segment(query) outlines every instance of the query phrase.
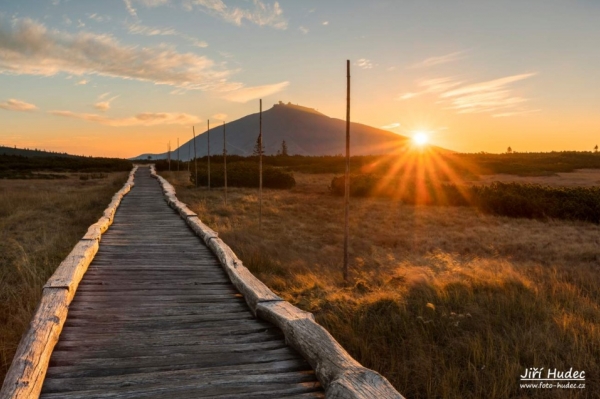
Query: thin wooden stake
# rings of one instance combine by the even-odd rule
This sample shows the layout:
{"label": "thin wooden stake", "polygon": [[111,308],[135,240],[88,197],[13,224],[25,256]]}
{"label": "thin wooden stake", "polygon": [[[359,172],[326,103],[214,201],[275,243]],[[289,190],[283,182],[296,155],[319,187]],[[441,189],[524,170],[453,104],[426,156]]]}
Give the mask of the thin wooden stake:
{"label": "thin wooden stake", "polygon": [[170,140],[168,143],[168,167],[169,173],[171,170],[171,151]]}
{"label": "thin wooden stake", "polygon": [[207,140],[208,146],[207,144],[208,163],[208,189],[210,192],[210,178],[211,174],[210,171],[210,124],[208,119],[207,121]]}
{"label": "thin wooden stake", "polygon": [[349,197],[350,189],[349,191],[350,181],[349,173],[350,157],[350,61],[347,59],[347,94],[346,127],[346,154],[345,177],[345,210],[344,243],[343,275],[344,281],[348,283],[348,269],[349,257],[348,253],[349,245]]}
{"label": "thin wooden stake", "polygon": [[223,146],[224,166],[224,183],[225,205],[227,205],[227,175],[227,162],[226,137],[226,130],[225,123],[223,120]]}
{"label": "thin wooden stake", "polygon": [[191,155],[191,145],[189,145],[188,148],[188,173],[190,172],[191,158],[192,160]]}
{"label": "thin wooden stake", "polygon": [[180,169],[180,153],[179,142],[179,138],[177,138],[177,169],[178,173]]}
{"label": "thin wooden stake", "polygon": [[262,185],[263,181],[262,170],[262,152],[263,154],[262,145],[262,99],[260,99],[259,118],[259,141],[258,145],[259,149],[259,232],[262,228]]}
{"label": "thin wooden stake", "polygon": [[195,173],[195,186],[198,187],[198,179],[197,160],[196,144],[195,135],[195,128],[193,125],[193,132],[194,150],[194,155]]}

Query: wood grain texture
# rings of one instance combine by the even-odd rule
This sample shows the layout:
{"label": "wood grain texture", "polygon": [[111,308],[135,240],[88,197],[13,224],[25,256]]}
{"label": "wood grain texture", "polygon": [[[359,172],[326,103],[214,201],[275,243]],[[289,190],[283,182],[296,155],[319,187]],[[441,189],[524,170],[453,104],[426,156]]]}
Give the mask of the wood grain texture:
{"label": "wood grain texture", "polygon": [[254,317],[239,290],[234,286],[215,255],[187,225],[185,219],[196,217],[185,208],[175,211],[168,206],[158,181],[151,178],[148,168],[140,168],[136,174],[136,184],[129,194],[123,198],[99,244],[99,249],[82,280],[69,307],[69,313],[49,363],[41,398],[148,398],[255,397],[276,398],[287,396],[323,397],[323,390],[308,362],[286,343],[284,333],[271,323]]}
{"label": "wood grain texture", "polygon": [[[222,266],[235,286],[243,295],[253,314],[262,319],[271,322],[282,330],[288,343],[300,353],[313,367],[319,380],[325,389],[327,398],[362,399],[380,398],[391,399],[403,399],[402,395],[396,391],[386,378],[374,371],[364,367],[349,355],[343,348],[323,327],[316,323],[313,314],[299,309],[277,296],[247,269],[227,244],[220,239],[215,231],[204,225],[198,217],[185,217],[187,223],[191,228],[217,256]],[[151,173],[160,183],[166,200],[169,205],[184,216],[187,206],[176,199],[174,187],[151,168]]]}
{"label": "wood grain texture", "polygon": [[108,229],[111,219],[106,217],[107,211],[115,212],[122,197],[130,191],[137,166],[130,173],[128,180],[120,191],[116,193],[101,219],[89,228],[85,236],[76,245],[44,286],[42,298],[30,324],[29,329],[22,338],[17,349],[15,356],[6,376],[0,391],[0,399],[17,398],[34,398],[39,396],[52,352],[58,340],[67,316],[68,309],[82,278],[99,248],[98,242],[102,233]]}

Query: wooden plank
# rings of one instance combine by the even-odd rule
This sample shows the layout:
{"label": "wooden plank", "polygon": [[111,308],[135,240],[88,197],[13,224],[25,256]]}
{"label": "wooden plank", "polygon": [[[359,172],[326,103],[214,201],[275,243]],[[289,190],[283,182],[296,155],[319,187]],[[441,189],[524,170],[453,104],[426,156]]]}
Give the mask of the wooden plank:
{"label": "wooden plank", "polygon": [[234,367],[217,367],[204,369],[200,374],[196,369],[186,370],[164,371],[117,376],[89,378],[72,378],[48,379],[44,386],[44,393],[78,391],[82,385],[92,390],[108,390],[114,387],[125,387],[146,386],[154,384],[158,381],[169,383],[178,382],[185,383],[189,378],[204,384],[218,378],[236,379],[240,382],[245,382],[248,377],[277,374],[285,376],[299,375],[302,380],[314,381],[314,373],[307,362],[296,360],[288,360],[286,361],[241,365]]}

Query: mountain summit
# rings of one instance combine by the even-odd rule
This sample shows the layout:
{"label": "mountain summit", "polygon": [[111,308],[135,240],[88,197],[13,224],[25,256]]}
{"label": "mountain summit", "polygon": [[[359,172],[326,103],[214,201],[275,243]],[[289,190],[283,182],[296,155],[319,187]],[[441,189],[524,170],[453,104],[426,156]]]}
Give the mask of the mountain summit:
{"label": "mountain summit", "polygon": [[[262,114],[263,143],[266,155],[275,155],[282,146],[282,140],[286,142],[289,155],[335,155],[345,153],[345,134],[346,124],[345,120],[329,117],[312,108],[280,102]],[[406,145],[408,138],[388,131],[357,123],[351,123],[351,155],[373,155],[393,152]],[[252,155],[259,132],[259,114],[255,113],[226,124],[227,153],[246,156]],[[223,140],[223,129],[221,125],[210,128],[211,154],[222,154]],[[205,131],[196,137],[197,156],[201,157],[207,155],[207,135]],[[193,139],[180,146],[181,161],[193,158]],[[142,154],[132,159],[166,159],[167,153],[159,154]],[[171,159],[176,158],[177,149],[173,149]]]}

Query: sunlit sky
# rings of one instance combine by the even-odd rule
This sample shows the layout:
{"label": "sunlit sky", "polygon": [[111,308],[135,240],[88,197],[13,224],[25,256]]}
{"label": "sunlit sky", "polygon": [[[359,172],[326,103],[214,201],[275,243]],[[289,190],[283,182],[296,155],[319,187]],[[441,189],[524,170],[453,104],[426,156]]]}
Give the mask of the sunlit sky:
{"label": "sunlit sky", "polygon": [[198,133],[205,130],[207,118],[215,124],[236,119],[258,110],[258,98],[263,98],[265,110],[280,100],[312,107],[332,117],[345,118],[345,62],[352,60],[352,120],[409,136],[424,131],[432,144],[463,152],[504,152],[509,145],[516,151],[591,150],[600,140],[600,2],[593,0],[462,1],[338,0],[71,0],[0,0],[0,145],[35,148],[88,155],[129,157],[148,152],[164,152],[170,140],[173,147],[190,139],[192,124]]}

